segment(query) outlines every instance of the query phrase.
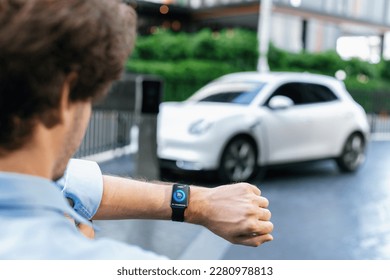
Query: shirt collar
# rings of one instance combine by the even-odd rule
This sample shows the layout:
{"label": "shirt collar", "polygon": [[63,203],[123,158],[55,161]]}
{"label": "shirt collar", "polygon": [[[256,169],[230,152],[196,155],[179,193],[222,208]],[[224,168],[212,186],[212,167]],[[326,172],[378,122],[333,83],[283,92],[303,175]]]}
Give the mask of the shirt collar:
{"label": "shirt collar", "polygon": [[0,172],[0,207],[36,208],[42,208],[60,212],[68,215],[73,218],[76,222],[91,225],[91,223],[73,210],[69,205],[59,189],[54,182],[51,181],[42,177],[20,174],[16,173]]}

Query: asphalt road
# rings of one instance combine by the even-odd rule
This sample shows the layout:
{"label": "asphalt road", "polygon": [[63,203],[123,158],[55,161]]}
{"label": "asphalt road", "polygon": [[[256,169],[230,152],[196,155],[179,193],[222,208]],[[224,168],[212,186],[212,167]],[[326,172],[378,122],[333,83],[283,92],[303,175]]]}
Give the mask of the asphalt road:
{"label": "asphalt road", "polygon": [[[300,165],[292,167],[270,170],[261,182],[255,182],[269,200],[274,226],[274,241],[255,248],[232,245],[199,226],[162,221],[108,221],[96,223],[102,228],[97,237],[107,236],[133,244],[137,244],[146,249],[155,251],[174,259],[286,259],[313,260],[317,259],[334,260],[347,259],[351,260],[362,259],[390,259],[390,141],[376,141],[370,143],[366,163],[356,174],[340,174],[332,161]],[[101,164],[103,170],[113,174],[130,175],[134,164],[129,157]]]}

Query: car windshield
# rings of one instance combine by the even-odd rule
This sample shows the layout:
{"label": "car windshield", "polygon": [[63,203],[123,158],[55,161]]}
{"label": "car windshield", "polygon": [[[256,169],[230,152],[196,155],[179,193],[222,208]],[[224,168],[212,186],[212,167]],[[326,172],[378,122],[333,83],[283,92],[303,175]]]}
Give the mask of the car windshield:
{"label": "car windshield", "polygon": [[257,82],[235,83],[229,82],[231,83],[217,83],[209,85],[201,89],[190,98],[189,100],[200,102],[209,102],[230,103],[246,105],[250,104],[255,98],[259,93],[265,84]]}

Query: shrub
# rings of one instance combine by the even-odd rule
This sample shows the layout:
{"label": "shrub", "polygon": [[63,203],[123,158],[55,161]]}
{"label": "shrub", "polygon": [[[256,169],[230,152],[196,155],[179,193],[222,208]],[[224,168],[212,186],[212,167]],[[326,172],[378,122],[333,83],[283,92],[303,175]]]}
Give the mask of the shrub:
{"label": "shrub", "polygon": [[380,74],[382,78],[388,81],[390,81],[390,60],[383,60],[379,63],[381,64],[381,69],[380,67],[381,72]]}
{"label": "shrub", "polygon": [[361,60],[357,58],[353,58],[350,60],[345,61],[345,70],[348,76],[357,77],[360,75],[363,75],[370,79],[379,79],[381,75],[380,66],[379,64],[372,64],[368,62]]}
{"label": "shrub", "polygon": [[147,36],[139,36],[137,39],[136,44],[132,58],[135,59],[146,60],[169,61],[183,59],[190,57],[191,47],[188,41],[189,35],[184,33],[174,33],[170,31],[161,29],[157,31],[153,35]]}
{"label": "shrub", "polygon": [[136,46],[131,59],[142,60],[164,61],[169,62],[186,59],[191,59],[217,61],[223,61],[246,69],[250,68],[255,69],[257,60],[257,38],[254,32],[242,29],[232,29],[213,32],[208,29],[204,29],[197,33],[174,33],[168,30],[161,29],[152,35],[146,36],[140,36],[137,40]]}
{"label": "shrub", "polygon": [[216,63],[213,61],[209,61],[188,59],[176,62],[177,63],[165,62],[149,61],[129,60],[126,66],[127,71],[138,73],[153,74],[161,76],[164,80],[164,101],[181,101],[187,98],[202,86],[216,78],[228,73],[240,71],[228,63],[222,62]]}

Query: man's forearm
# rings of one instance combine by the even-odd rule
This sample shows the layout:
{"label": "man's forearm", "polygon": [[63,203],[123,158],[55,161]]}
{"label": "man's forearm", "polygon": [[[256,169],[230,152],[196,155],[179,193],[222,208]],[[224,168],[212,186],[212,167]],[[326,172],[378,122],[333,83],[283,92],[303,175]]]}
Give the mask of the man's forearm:
{"label": "man's forearm", "polygon": [[[172,187],[172,183],[156,182],[147,182],[135,180],[128,178],[123,178],[105,175],[103,178],[103,193],[102,200],[94,219],[100,220],[109,219],[155,219],[170,220],[172,213],[170,205]],[[207,188],[191,186],[191,191],[189,201],[189,205],[185,212],[185,221],[187,222],[200,224],[202,220],[203,214],[201,210],[206,199]]]}
{"label": "man's forearm", "polygon": [[[191,186],[188,206],[184,215],[186,222],[202,225],[218,235],[233,243],[251,246],[257,246],[273,239],[271,234],[273,226],[270,220],[271,214],[268,208],[268,200],[261,196],[260,190],[255,186],[245,183],[226,185],[214,188],[208,188]],[[102,200],[94,219],[162,219],[167,220],[171,219],[172,211],[170,207],[172,184],[145,182],[130,179],[107,176],[103,176],[104,183]]]}
{"label": "man's forearm", "polygon": [[170,219],[170,209],[169,204],[171,188],[171,185],[155,184],[155,183],[139,181],[127,178],[122,178],[104,175],[103,178],[103,196],[98,210],[93,219]]}

